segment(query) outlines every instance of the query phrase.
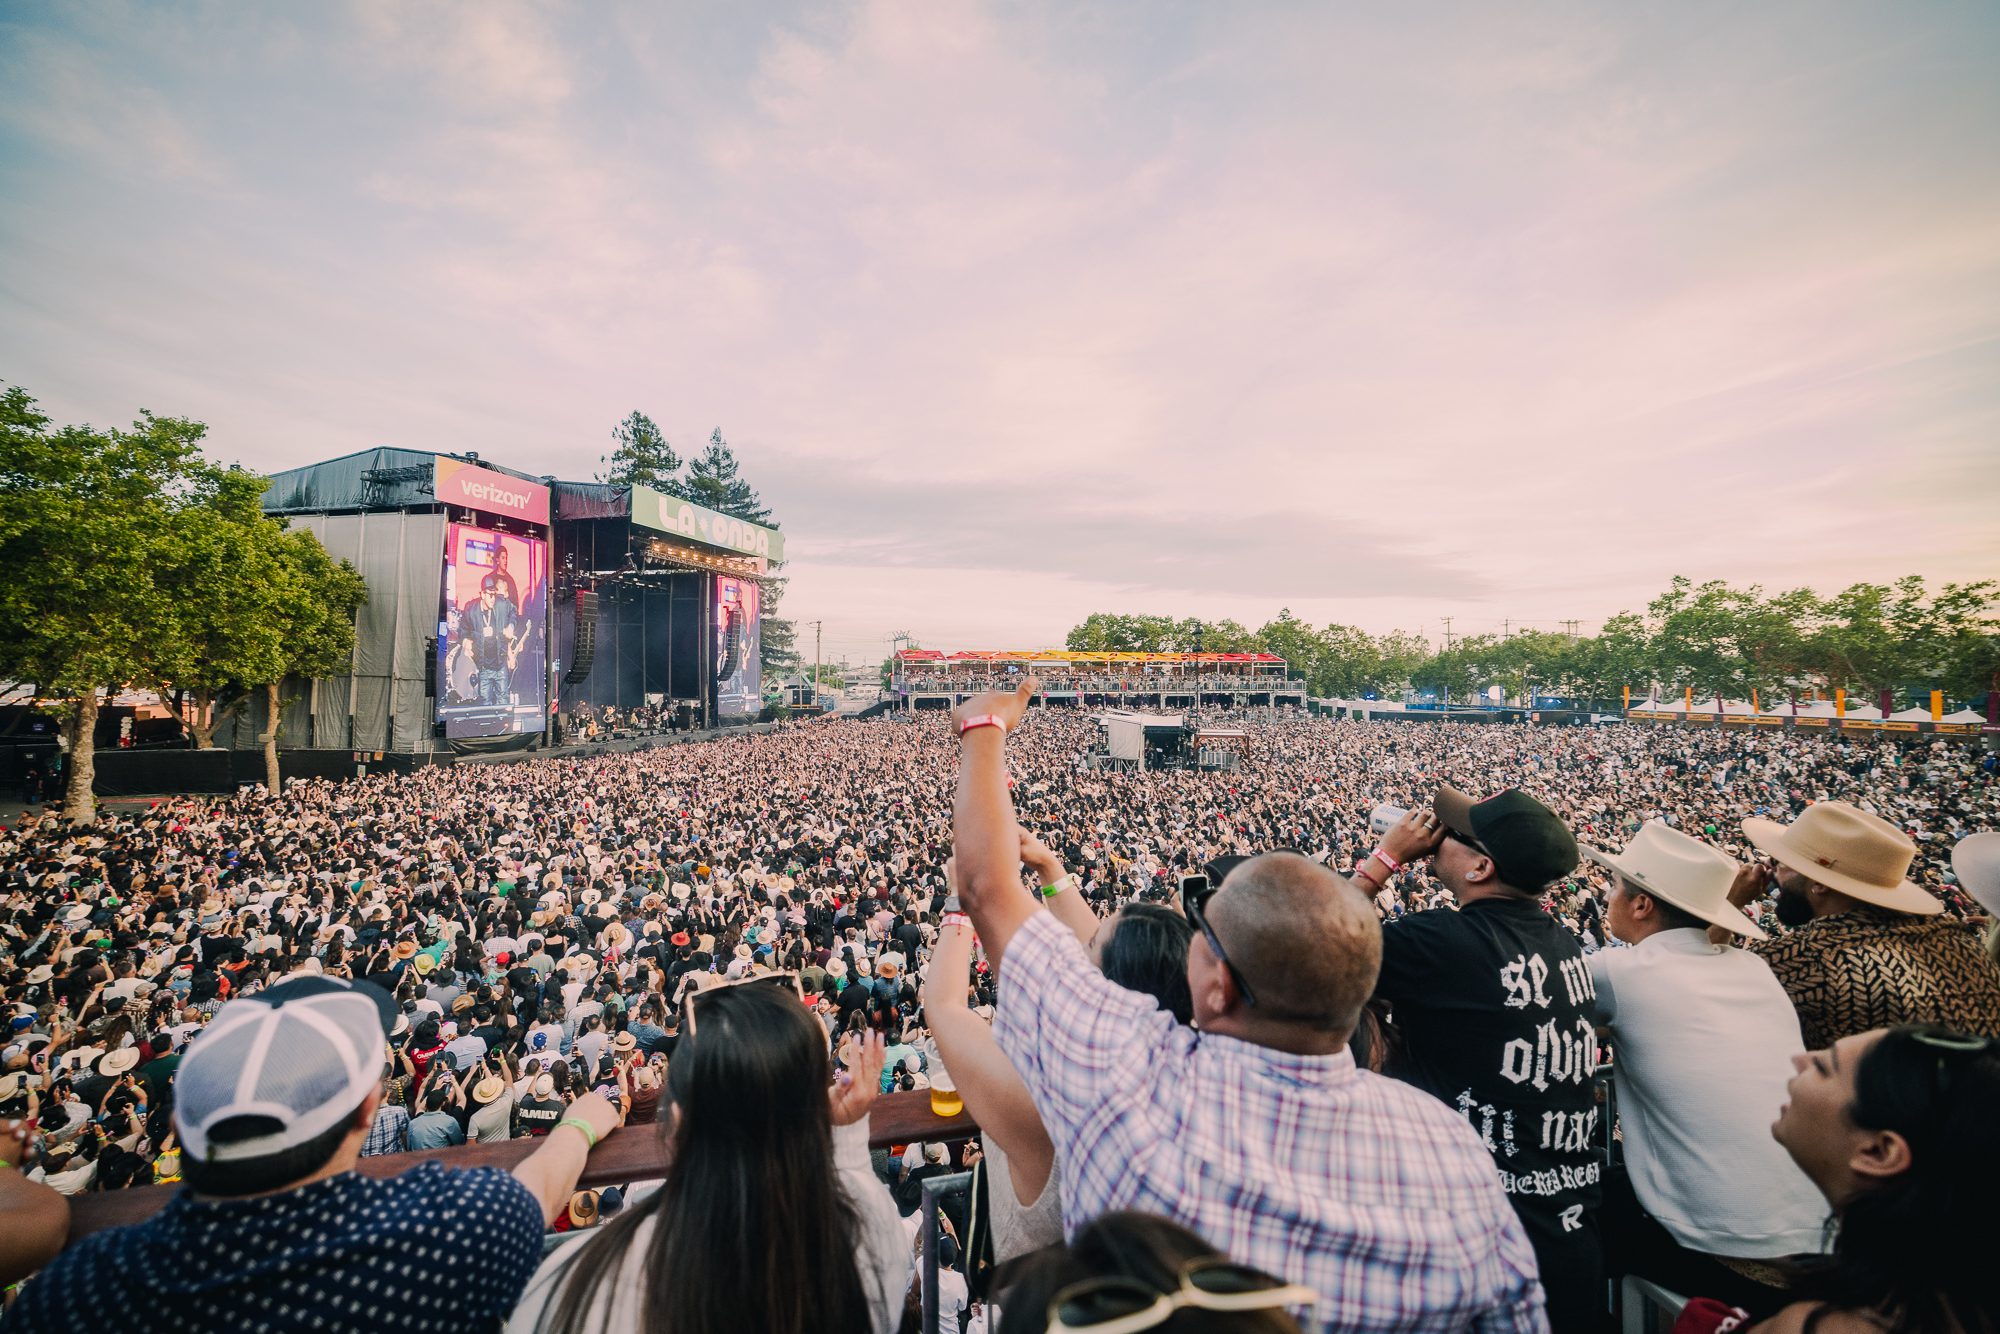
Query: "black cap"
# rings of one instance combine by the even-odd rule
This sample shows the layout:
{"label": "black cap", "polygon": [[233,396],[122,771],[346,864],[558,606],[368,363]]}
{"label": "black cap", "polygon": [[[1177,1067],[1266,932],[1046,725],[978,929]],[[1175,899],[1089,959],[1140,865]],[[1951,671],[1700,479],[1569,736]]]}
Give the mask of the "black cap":
{"label": "black cap", "polygon": [[1577,868],[1581,855],[1572,831],[1553,811],[1520,789],[1509,789],[1478,803],[1468,795],[1447,785],[1439,787],[1433,806],[1440,820],[1452,831],[1478,842],[1494,863],[1502,883],[1519,890],[1536,892]]}

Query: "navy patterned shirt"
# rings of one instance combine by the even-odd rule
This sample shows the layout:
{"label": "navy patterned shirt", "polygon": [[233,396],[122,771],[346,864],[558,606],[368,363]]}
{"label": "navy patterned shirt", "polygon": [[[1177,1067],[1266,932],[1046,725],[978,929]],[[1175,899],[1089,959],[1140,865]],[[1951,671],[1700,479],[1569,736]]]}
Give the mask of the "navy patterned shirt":
{"label": "navy patterned shirt", "polygon": [[27,1284],[5,1322],[6,1332],[123,1328],[137,1320],[159,1334],[309,1330],[330,1333],[493,1331],[513,1308],[542,1255],[543,1221],[539,1205],[527,1189],[499,1168],[452,1170],[428,1162],[394,1179],[376,1180],[352,1172],[279,1194],[239,1200],[197,1200],[187,1188],[147,1222],[93,1234],[70,1248]]}

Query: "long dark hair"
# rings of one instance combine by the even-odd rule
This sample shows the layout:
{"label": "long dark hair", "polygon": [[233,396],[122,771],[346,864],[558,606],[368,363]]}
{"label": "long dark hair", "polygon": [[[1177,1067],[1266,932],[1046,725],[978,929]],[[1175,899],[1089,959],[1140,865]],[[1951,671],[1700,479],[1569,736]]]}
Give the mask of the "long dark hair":
{"label": "long dark hair", "polygon": [[751,1329],[776,1334],[869,1334],[872,1297],[857,1266],[861,1237],[859,1213],[835,1177],[827,1095],[831,1072],[824,1031],[791,993],[765,985],[715,989],[700,998],[698,1028],[683,1037],[668,1070],[667,1090],[679,1116],[661,1117],[670,1166],[661,1188],[578,1246],[542,1326],[553,1334],[588,1334],[606,1318],[592,1307],[610,1301],[623,1263],[642,1245],[642,1327],[667,1334],[717,1334]]}
{"label": "long dark hair", "polygon": [[1192,1024],[1192,998],[1187,976],[1187,958],[1193,929],[1182,915],[1158,905],[1133,902],[1121,908],[1101,949],[1101,970],[1107,979],[1126,989],[1151,996],[1182,1025]]}
{"label": "long dark hair", "polygon": [[[1068,1247],[1058,1243],[1010,1262],[996,1277],[1001,1311],[1000,1334],[1042,1334],[1049,1322],[1048,1308],[1056,1294],[1072,1284],[1094,1278],[1113,1277],[1131,1278],[1166,1295],[1178,1291],[1182,1268],[1190,1262],[1216,1256],[1216,1250],[1195,1233],[1167,1219],[1135,1212],[1115,1211],[1103,1215],[1080,1230]],[[1160,1334],[1181,1334],[1185,1331],[1236,1331],[1242,1334],[1296,1334],[1300,1327],[1282,1308],[1236,1312],[1180,1310],[1158,1327]]]}
{"label": "long dark hair", "polygon": [[1871,1312],[1887,1319],[1893,1331],[2000,1331],[2000,1288],[1991,1258],[1992,1210],[2000,1192],[2000,1156],[1992,1140],[2000,1121],[2000,1040],[1980,1040],[1931,1025],[1892,1028],[1862,1057],[1855,1074],[1855,1096],[1847,1114],[1862,1129],[1898,1132],[1909,1144],[1912,1165],[1902,1174],[1858,1193],[1840,1210],[1831,1254],[1794,1283],[1794,1295],[1848,1310]]}

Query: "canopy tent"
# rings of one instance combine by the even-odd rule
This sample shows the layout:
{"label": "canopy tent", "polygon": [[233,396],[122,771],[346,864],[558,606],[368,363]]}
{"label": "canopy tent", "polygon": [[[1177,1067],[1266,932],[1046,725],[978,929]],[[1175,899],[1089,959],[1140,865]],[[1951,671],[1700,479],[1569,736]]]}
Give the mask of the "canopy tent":
{"label": "canopy tent", "polygon": [[1928,708],[1914,707],[1889,714],[1888,721],[1911,722],[1927,722],[1932,720],[1931,712]]}
{"label": "canopy tent", "polygon": [[1795,716],[1832,719],[1838,715],[1835,705],[1830,701],[1813,701],[1799,705]]}
{"label": "canopy tent", "polygon": [[1844,716],[1849,719],[1866,720],[1880,720],[1883,716],[1880,709],[1873,705],[1849,706]]}
{"label": "canopy tent", "polygon": [[1977,711],[1969,709],[1964,709],[1944,716],[1941,721],[1947,723],[1963,724],[1970,723],[1984,723],[1986,719],[1985,715]]}

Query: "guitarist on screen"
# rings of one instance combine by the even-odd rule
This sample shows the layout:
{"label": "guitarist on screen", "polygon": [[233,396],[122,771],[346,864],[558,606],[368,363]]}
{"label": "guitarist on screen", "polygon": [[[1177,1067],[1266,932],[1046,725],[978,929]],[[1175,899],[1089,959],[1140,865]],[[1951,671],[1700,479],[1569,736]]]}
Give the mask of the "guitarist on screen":
{"label": "guitarist on screen", "polygon": [[481,581],[479,598],[464,610],[461,617],[463,641],[470,645],[476,670],[477,696],[481,705],[504,706],[510,703],[509,680],[526,639],[526,626],[517,615],[514,601],[508,597],[501,576],[489,573]]}

